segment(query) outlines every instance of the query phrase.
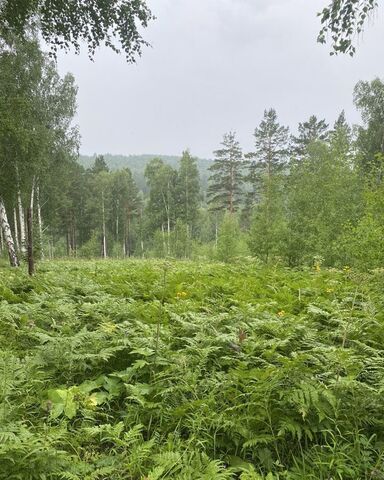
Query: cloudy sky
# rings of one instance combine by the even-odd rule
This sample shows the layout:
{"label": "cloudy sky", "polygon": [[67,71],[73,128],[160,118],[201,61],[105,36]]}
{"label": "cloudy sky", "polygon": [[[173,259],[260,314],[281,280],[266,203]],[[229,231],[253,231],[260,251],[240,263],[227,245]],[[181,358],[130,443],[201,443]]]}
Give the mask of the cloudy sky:
{"label": "cloudy sky", "polygon": [[79,87],[77,120],[82,136],[81,153],[86,154],[100,153],[129,154],[149,153],[166,154],[180,154],[183,149],[190,148],[194,155],[209,158],[220,143],[223,133],[234,129],[245,151],[252,149],[252,132],[260,121],[265,108],[273,107],[277,110],[280,120],[294,131],[298,122],[306,120],[312,113],[332,123],[341,110],[345,109],[349,122],[359,122],[359,116],[353,107],[352,96],[353,87],[359,79],[370,80],[377,76],[384,77],[384,10],[379,10],[359,41],[358,51],[354,58],[329,56],[329,47],[315,43],[320,21],[315,14],[327,4],[328,0],[149,0],[149,4],[157,18],[145,32],[145,38],[152,44],[134,66],[126,64],[124,58],[102,48],[91,63],[85,51],[79,56],[72,54],[59,55],[59,68],[62,73],[69,71],[75,75]]}

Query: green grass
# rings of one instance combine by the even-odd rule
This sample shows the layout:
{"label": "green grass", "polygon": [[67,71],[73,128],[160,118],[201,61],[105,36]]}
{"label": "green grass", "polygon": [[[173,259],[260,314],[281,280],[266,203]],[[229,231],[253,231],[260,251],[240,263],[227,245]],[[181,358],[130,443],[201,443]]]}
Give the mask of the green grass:
{"label": "green grass", "polygon": [[21,271],[0,268],[0,479],[74,479],[78,480],[175,479],[384,479],[384,360],[383,271],[361,274],[351,271],[297,271],[253,265],[231,265],[149,261],[66,261],[39,264],[37,277],[29,278]]}

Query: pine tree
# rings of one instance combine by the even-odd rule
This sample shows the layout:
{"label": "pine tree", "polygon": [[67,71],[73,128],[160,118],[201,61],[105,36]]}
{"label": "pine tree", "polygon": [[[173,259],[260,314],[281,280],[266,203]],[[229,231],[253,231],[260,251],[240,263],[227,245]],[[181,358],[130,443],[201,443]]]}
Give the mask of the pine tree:
{"label": "pine tree", "polygon": [[235,212],[240,206],[243,195],[242,186],[245,180],[244,169],[245,164],[241,148],[238,141],[236,140],[234,131],[224,135],[222,147],[214,152],[215,158],[214,162],[209,169],[212,173],[209,179],[210,184],[207,191],[209,207],[213,210]]}
{"label": "pine tree", "polygon": [[253,188],[253,199],[260,197],[260,191],[262,187],[263,178],[271,179],[274,175],[282,170],[287,160],[289,149],[289,129],[279,124],[277,118],[277,114],[274,109],[264,110],[264,117],[259,126],[255,130],[254,134],[255,140],[255,151],[246,156],[250,159],[249,170],[249,180]]}
{"label": "pine tree", "polygon": [[300,158],[306,155],[308,146],[316,141],[326,141],[328,138],[328,126],[324,119],[318,120],[316,116],[312,115],[307,122],[299,123],[298,131],[299,133],[298,137],[293,136],[292,139],[294,145],[292,152],[296,157]]}

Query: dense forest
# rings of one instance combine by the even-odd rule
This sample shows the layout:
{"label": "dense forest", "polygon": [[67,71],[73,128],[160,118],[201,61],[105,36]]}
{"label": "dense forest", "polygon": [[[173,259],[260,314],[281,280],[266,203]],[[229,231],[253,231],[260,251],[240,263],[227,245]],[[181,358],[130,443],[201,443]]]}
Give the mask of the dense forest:
{"label": "dense forest", "polygon": [[[254,131],[245,132],[253,142],[252,152],[242,146],[235,131],[222,132],[210,159],[199,159],[187,148],[177,156],[151,155],[80,155],[81,139],[76,120],[78,90],[74,76],[58,74],[57,51],[86,48],[92,60],[101,46],[123,53],[128,63],[134,63],[148,45],[144,29],[155,19],[145,0],[0,0],[0,480],[384,480],[384,299],[384,80],[373,78],[360,80],[350,94],[361,117],[360,125],[351,125],[343,112],[329,122],[315,113],[295,126],[285,126],[272,106],[255,113]],[[378,4],[375,0],[333,0],[320,12],[319,43],[331,43],[331,54],[355,54],[355,39]]]}
{"label": "dense forest", "polygon": [[33,211],[35,258],[80,257],[160,257],[216,259],[226,261],[252,256],[266,262],[278,262],[289,266],[312,265],[319,262],[329,266],[355,265],[365,269],[381,266],[383,258],[383,191],[382,177],[384,146],[384,83],[379,79],[358,82],[353,93],[354,102],[362,117],[362,126],[349,126],[343,111],[331,126],[315,115],[300,123],[294,133],[279,122],[277,112],[272,108],[265,110],[260,123],[255,124],[253,152],[244,152],[234,132],[225,133],[210,161],[199,161],[187,150],[179,157],[128,157],[96,156],[79,158],[79,134],[72,121],[76,110],[76,85],[72,76],[60,77],[52,60],[40,50],[36,41],[15,42],[3,50],[0,59],[1,125],[0,186],[2,231],[0,241],[1,252],[16,266],[27,250],[26,206]]}

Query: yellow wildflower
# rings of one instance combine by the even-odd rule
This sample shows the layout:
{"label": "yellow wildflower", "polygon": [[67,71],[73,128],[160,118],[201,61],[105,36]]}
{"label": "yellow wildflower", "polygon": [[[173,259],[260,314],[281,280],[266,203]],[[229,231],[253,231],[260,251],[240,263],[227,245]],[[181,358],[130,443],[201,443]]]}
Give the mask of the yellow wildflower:
{"label": "yellow wildflower", "polygon": [[277,314],[279,317],[283,317],[285,315],[285,311],[283,310],[279,311]]}
{"label": "yellow wildflower", "polygon": [[187,292],[183,291],[179,291],[181,292],[177,292],[176,297],[179,298],[183,298],[187,297]]}
{"label": "yellow wildflower", "polygon": [[114,324],[111,322],[105,322],[100,325],[102,331],[109,334],[113,333],[116,329],[117,328],[116,324]]}

